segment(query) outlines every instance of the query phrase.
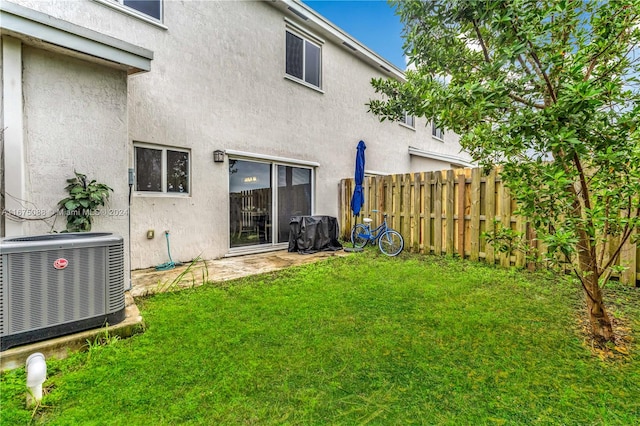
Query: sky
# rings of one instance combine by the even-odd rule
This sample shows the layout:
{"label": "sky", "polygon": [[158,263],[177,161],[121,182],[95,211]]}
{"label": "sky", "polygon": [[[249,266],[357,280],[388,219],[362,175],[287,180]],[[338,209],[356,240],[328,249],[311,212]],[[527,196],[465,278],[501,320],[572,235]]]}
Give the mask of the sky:
{"label": "sky", "polygon": [[301,0],[307,5],[367,47],[400,69],[405,71],[406,65],[402,47],[403,43],[401,36],[403,26],[391,6],[383,0]]}

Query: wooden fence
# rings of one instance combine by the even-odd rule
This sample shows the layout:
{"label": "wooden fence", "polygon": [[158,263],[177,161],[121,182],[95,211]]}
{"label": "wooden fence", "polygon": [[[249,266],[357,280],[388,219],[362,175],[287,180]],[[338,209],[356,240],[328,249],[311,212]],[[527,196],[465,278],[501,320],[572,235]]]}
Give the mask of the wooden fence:
{"label": "wooden fence", "polygon": [[[496,170],[484,177],[481,169],[474,168],[384,176],[368,177],[363,182],[365,201],[360,218],[368,216],[374,219],[374,224],[381,223],[382,213],[387,212],[389,225],[401,233],[405,241],[405,248],[413,252],[442,255],[455,255],[477,261],[482,259],[488,263],[504,266],[525,267],[532,270],[539,266],[522,251],[516,250],[505,252],[496,249],[482,236],[485,231],[490,234],[498,227],[511,229],[523,235],[531,246],[543,254],[546,248],[535,237],[534,231],[523,217],[514,215],[515,203]],[[348,241],[351,228],[357,219],[352,214],[350,207],[351,196],[355,184],[353,179],[343,179],[339,185],[340,225],[342,237]],[[627,242],[622,251],[618,263],[628,268],[618,277],[621,281],[634,285],[640,278],[640,246]],[[376,209],[380,213],[371,213]]]}

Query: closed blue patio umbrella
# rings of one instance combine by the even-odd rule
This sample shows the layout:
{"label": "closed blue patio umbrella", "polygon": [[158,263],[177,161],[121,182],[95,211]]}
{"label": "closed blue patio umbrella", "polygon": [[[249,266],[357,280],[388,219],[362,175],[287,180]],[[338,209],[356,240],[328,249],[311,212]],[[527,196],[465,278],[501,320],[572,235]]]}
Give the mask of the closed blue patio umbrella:
{"label": "closed blue patio umbrella", "polygon": [[364,195],[362,186],[364,178],[365,156],[366,145],[362,139],[357,146],[355,165],[355,186],[351,201],[351,209],[354,216],[358,216],[364,203]]}

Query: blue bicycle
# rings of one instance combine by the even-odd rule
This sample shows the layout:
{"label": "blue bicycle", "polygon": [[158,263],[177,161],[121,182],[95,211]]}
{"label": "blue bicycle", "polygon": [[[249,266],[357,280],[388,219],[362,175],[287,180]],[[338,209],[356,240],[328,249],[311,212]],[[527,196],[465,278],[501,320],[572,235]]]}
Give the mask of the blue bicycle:
{"label": "blue bicycle", "polygon": [[[351,242],[355,248],[362,248],[368,243],[375,244],[377,240],[380,251],[386,255],[391,256],[396,256],[403,250],[404,244],[403,238],[400,233],[390,228],[387,223],[387,213],[383,214],[383,221],[379,226],[372,230],[371,228],[372,218],[363,218],[364,224],[356,224],[353,228],[351,234]],[[376,214],[379,210],[372,210]]]}

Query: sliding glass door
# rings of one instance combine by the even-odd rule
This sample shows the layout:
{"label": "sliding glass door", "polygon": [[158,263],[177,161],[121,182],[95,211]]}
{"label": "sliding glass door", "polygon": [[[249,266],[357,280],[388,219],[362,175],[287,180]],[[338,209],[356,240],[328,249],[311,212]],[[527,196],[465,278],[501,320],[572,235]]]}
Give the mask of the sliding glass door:
{"label": "sliding glass door", "polygon": [[239,159],[229,159],[230,243],[231,248],[247,247],[288,242],[289,223],[292,216],[307,215],[312,214],[312,169],[267,162]]}
{"label": "sliding glass door", "polygon": [[311,169],[301,168],[281,165],[277,165],[277,178],[278,234],[278,242],[288,242],[289,238],[289,223],[292,216],[311,215]]}
{"label": "sliding glass door", "polygon": [[272,242],[271,228],[272,188],[271,165],[267,163],[230,159],[229,163],[230,199],[230,239],[232,248],[250,245],[267,244]]}

